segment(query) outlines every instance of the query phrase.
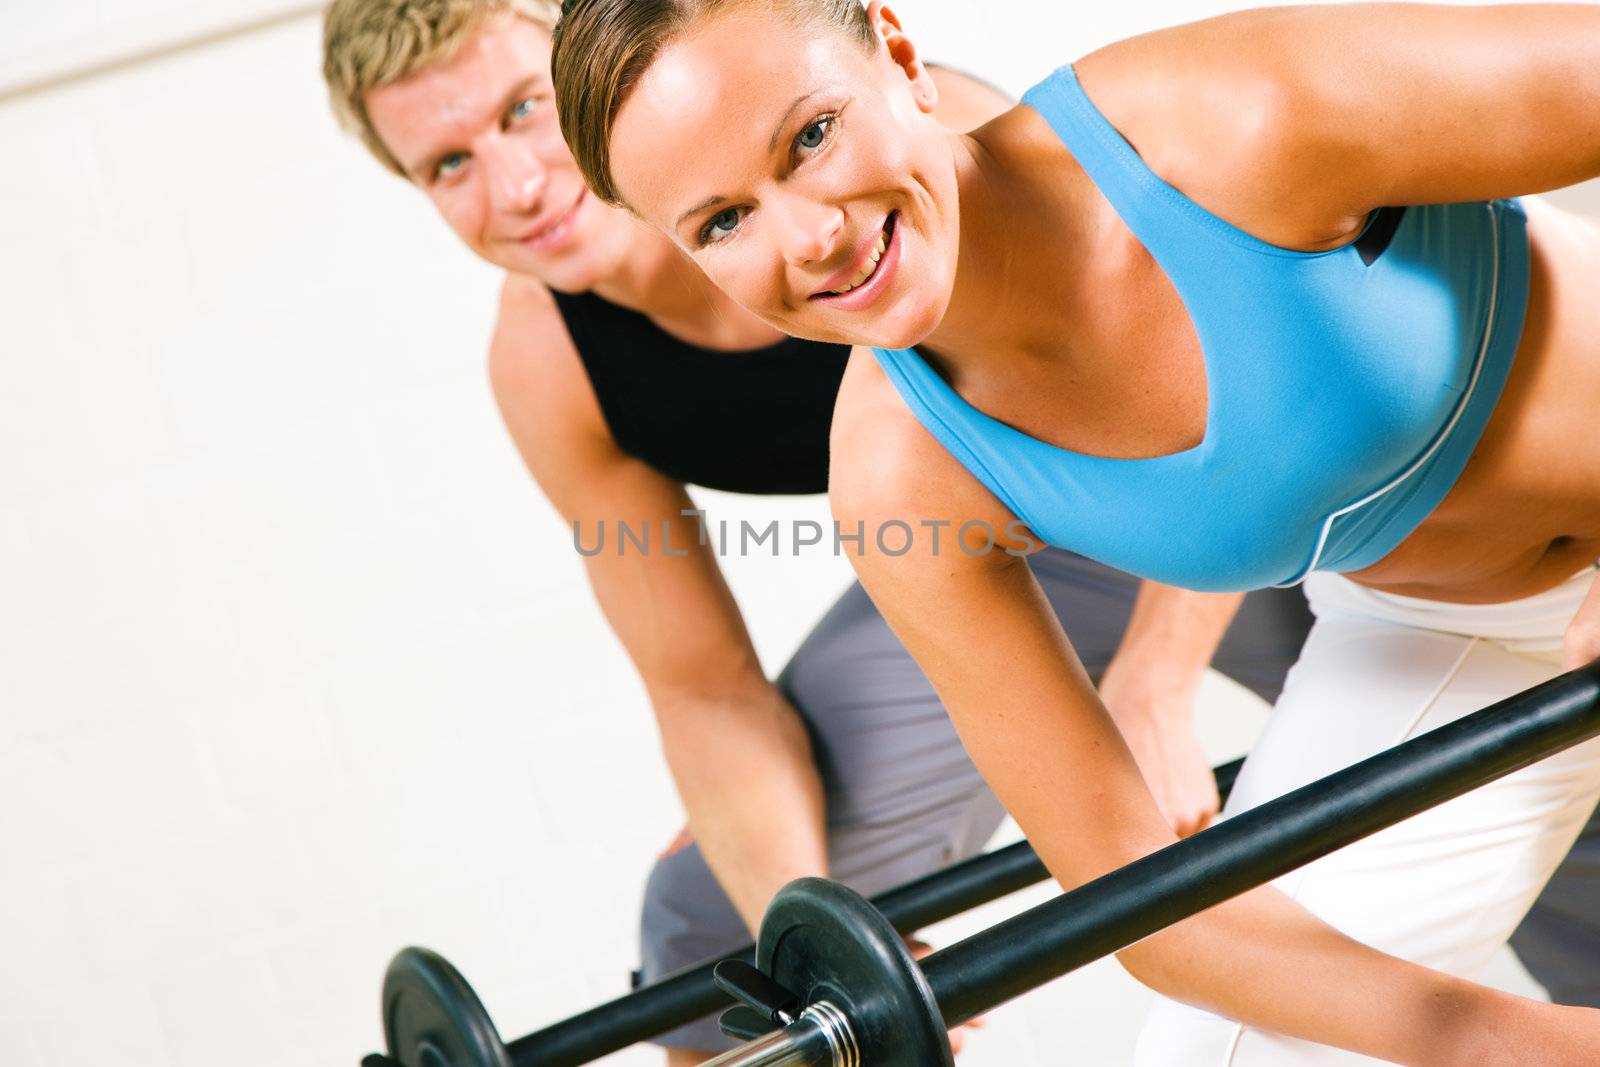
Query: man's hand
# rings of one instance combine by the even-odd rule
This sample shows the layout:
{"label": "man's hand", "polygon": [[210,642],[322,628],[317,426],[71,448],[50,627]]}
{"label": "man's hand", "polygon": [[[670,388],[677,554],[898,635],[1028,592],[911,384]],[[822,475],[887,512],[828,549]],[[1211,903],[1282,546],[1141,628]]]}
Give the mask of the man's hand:
{"label": "man's hand", "polygon": [[1563,669],[1572,670],[1600,659],[1600,576],[1596,576],[1584,601],[1566,631],[1564,643]]}
{"label": "man's hand", "polygon": [[1199,684],[1214,653],[1243,600],[1243,594],[1200,593],[1145,581],[1140,588],[1126,634],[1099,684],[1099,694],[1123,736],[1164,816],[1181,838],[1204,829],[1221,808],[1213,772],[1194,734],[1193,711]]}
{"label": "man's hand", "polygon": [[1182,838],[1204,829],[1219,812],[1220,801],[1213,770],[1193,731],[1193,710],[1200,676],[1185,673],[1180,676],[1120,667],[1121,657],[1110,663],[1098,691],[1121,732],[1164,816]]}

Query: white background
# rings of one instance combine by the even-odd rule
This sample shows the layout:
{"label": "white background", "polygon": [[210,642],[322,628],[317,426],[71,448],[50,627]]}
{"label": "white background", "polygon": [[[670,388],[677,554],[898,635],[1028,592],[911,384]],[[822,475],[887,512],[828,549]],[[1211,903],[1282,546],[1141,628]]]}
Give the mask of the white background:
{"label": "white background", "polygon": [[[324,1067],[350,1064],[377,1044],[377,988],[385,961],[403,943],[431,944],[459,963],[510,1037],[624,989],[642,874],[681,822],[637,680],[590,601],[566,530],[528,482],[495,418],[481,365],[497,279],[456,245],[422,200],[333,130],[319,79],[319,22],[288,1],[9,4],[0,85],[0,671],[0,1059],[9,1067]],[[901,14],[928,52],[1018,91],[1059,63],[1117,37],[1223,7],[1135,1],[1113,5],[905,0]],[[1002,1012],[965,1061],[973,1066],[1121,1062],[1143,995],[1105,964]],[[849,577],[845,563],[818,555],[796,561],[730,560],[729,571],[766,663],[775,668]],[[1260,713],[1218,681],[1208,691],[1208,738],[1219,753],[1242,746]],[[716,518],[825,517],[820,499],[749,500],[701,493]],[[655,1062],[640,1050],[615,1062]]]}

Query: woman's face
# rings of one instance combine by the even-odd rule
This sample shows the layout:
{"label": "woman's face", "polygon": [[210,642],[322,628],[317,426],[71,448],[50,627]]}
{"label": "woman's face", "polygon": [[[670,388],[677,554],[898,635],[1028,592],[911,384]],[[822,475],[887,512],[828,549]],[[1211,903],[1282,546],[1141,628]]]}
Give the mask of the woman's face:
{"label": "woman's face", "polygon": [[376,132],[413,180],[428,196],[452,230],[479,256],[508,270],[534,277],[559,290],[578,291],[592,287],[624,253],[634,220],[591,196],[559,132],[550,77],[551,40],[546,30],[521,18],[507,17],[491,21],[444,62],[366,94],[366,107]]}
{"label": "woman's face", "polygon": [[666,46],[621,105],[611,140],[613,177],[627,205],[675,240],[726,293],[772,325],[789,334],[840,342],[905,348],[926,338],[943,318],[953,284],[958,230],[954,157],[949,137],[929,114],[936,99],[931,83],[890,12],[872,6],[881,41],[871,53],[830,25],[789,21],[762,5],[751,4],[705,19]]}

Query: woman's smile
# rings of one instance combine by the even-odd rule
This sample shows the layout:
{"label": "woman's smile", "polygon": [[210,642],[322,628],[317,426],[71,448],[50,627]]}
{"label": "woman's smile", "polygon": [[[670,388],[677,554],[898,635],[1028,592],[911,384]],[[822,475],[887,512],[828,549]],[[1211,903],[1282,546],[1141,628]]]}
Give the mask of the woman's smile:
{"label": "woman's smile", "polygon": [[[676,38],[655,57],[617,108],[607,159],[621,199],[640,216],[674,238],[722,290],[773,326],[793,335],[843,343],[905,346],[926,338],[948,305],[956,258],[957,175],[951,134],[930,114],[938,94],[908,48],[892,53],[886,44],[839,49],[835,30],[807,27],[795,53],[745,47],[773,33],[772,13],[760,8],[736,8]],[[695,108],[680,106],[685,93],[693,93]],[[735,52],[745,57],[738,65],[725,62]]]}
{"label": "woman's smile", "polygon": [[891,212],[875,235],[869,235],[870,245],[855,257],[855,265],[835,277],[821,290],[811,295],[808,299],[828,306],[850,311],[860,310],[872,304],[891,283],[899,264],[901,247],[896,226],[899,212]]}

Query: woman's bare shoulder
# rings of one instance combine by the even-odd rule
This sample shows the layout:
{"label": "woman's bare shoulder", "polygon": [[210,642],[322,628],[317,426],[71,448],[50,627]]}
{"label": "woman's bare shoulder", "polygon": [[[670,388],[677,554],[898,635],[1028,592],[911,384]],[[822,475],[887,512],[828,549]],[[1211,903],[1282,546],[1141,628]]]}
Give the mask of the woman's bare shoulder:
{"label": "woman's bare shoulder", "polygon": [[915,472],[931,460],[929,445],[937,447],[900,396],[870,349],[857,345],[848,360],[835,405],[830,438],[830,492],[836,502],[858,502],[867,494],[881,502],[888,497],[900,497],[916,483]]}
{"label": "woman's bare shoulder", "polygon": [[878,521],[897,519],[914,523],[923,519],[980,519],[1001,531],[1015,518],[916,418],[870,350],[859,346],[852,352],[840,389],[834,415],[830,445],[830,496],[835,514],[842,519]]}
{"label": "woman's bare shoulder", "polygon": [[1295,33],[1316,32],[1286,8],[1241,12],[1144,34],[1106,46],[1073,63],[1084,92],[1154,173],[1215,215],[1271,244],[1315,252],[1349,240],[1363,223],[1364,212],[1353,211],[1336,187],[1317,180],[1321,160],[1340,146],[1310,142],[1320,128],[1305,117],[1317,107],[1319,79],[1285,62]]}

